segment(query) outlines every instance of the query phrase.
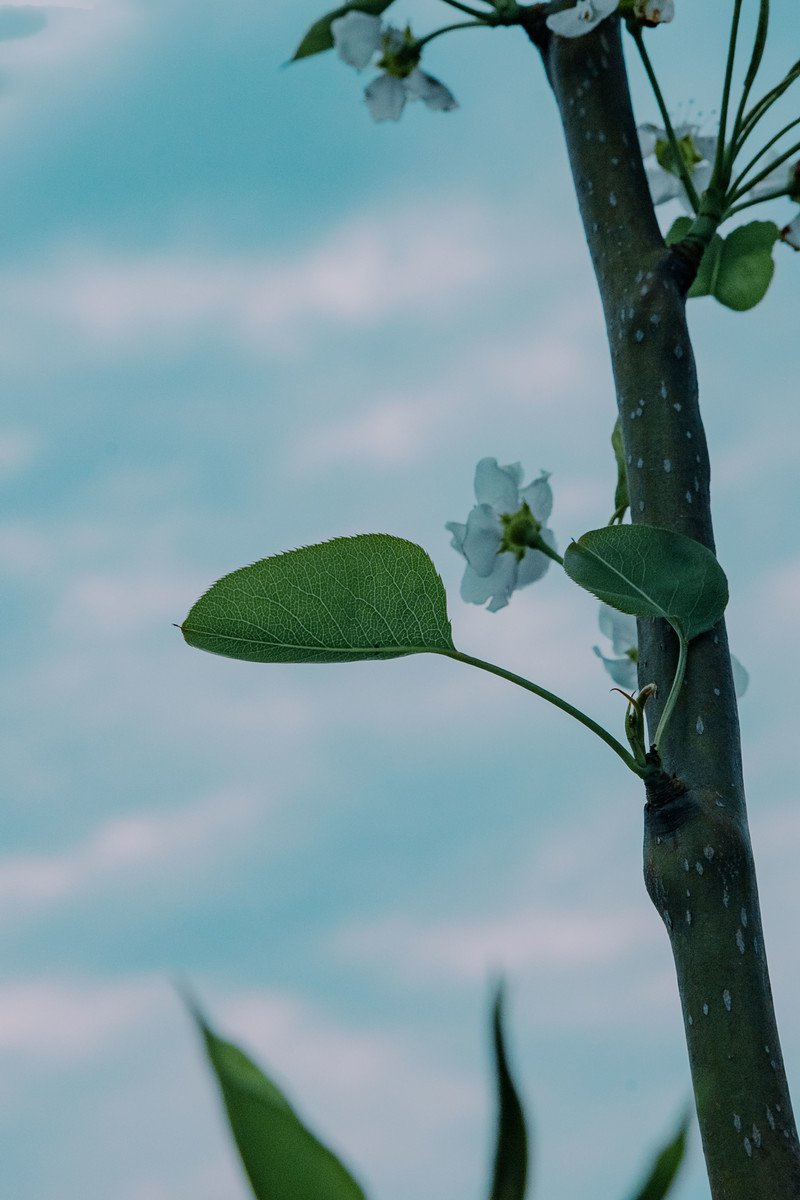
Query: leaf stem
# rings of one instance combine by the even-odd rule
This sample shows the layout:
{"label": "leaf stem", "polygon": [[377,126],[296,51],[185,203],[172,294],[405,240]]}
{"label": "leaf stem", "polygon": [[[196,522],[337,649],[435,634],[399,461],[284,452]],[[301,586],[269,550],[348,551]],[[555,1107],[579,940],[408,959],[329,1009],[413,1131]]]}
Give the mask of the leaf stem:
{"label": "leaf stem", "polygon": [[682,634],[678,634],[680,647],[679,656],[673,683],[659,722],[653,743],[657,751],[662,743],[663,737],[675,706],[684,680],[688,649],[688,641]]}
{"label": "leaf stem", "polygon": [[444,0],[449,6],[462,12],[478,19],[483,23],[493,23],[491,19],[492,14],[488,12],[481,12],[470,7],[460,2],[460,0]]}
{"label": "leaf stem", "polygon": [[457,650],[434,649],[433,652],[473,666],[507,680],[533,693],[574,718],[607,744],[622,760],[628,768],[641,778],[646,778],[652,771],[652,767],[642,767],[616,738],[591,718],[564,699],[527,679],[496,665]]}
{"label": "leaf stem", "polygon": [[630,24],[629,30],[635,42],[658,106],[677,169],[695,213],[699,207],[699,198],[677,139],[661,89],[644,43],[642,28],[636,24]]}

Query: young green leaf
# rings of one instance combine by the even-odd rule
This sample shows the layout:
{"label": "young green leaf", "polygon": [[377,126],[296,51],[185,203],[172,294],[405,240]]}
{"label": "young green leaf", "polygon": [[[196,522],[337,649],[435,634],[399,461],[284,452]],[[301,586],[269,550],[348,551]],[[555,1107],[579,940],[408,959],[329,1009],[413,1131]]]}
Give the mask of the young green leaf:
{"label": "young green leaf", "polygon": [[296,61],[331,49],[334,44],[331,28],[332,21],[352,11],[362,12],[375,16],[380,16],[394,0],[354,0],[356,2],[348,3],[327,14],[315,22],[307,31],[290,61]]}
{"label": "young green leaf", "polygon": [[498,1102],[497,1140],[490,1200],[525,1200],[528,1160],[528,1143],[524,1113],[509,1069],[503,1029],[503,987],[498,987],[493,1005],[492,1018],[492,1031]]}
{"label": "young green leaf", "polygon": [[671,1139],[658,1154],[645,1181],[632,1200],[662,1200],[669,1192],[684,1158],[690,1118],[688,1112],[680,1121],[676,1132]]}
{"label": "young green leaf", "polygon": [[713,292],[716,298],[723,304],[736,311],[746,311],[759,303],[766,293],[774,272],[773,249],[779,234],[778,226],[774,222],[764,221],[754,221],[733,230],[722,244]]}
{"label": "young green leaf", "polygon": [[668,621],[679,635],[688,640],[709,629],[720,619],[728,601],[727,580],[714,555],[705,547],[685,535],[659,528],[639,524],[611,526],[588,532],[568,547],[564,557],[565,572],[577,583],[614,608],[639,617],[660,617]]}
{"label": "young green leaf", "polygon": [[256,1200],[365,1200],[364,1192],[336,1156],[305,1127],[281,1092],[237,1046],[220,1038],[212,1031],[194,1005],[189,1005],[203,1038],[210,1065],[216,1077],[233,1136]]}
{"label": "young green leaf", "polygon": [[186,643],[199,649],[237,659],[263,663],[321,663],[384,659],[416,653],[454,651],[443,585],[429,557],[418,545],[383,533],[340,538],[267,558],[224,576],[195,603],[181,627]]}

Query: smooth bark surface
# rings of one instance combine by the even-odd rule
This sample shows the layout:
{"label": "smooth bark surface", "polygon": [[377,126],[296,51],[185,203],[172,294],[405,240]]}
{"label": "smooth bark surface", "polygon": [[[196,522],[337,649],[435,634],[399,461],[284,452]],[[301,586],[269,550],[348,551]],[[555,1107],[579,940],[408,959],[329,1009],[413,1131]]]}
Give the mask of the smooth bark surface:
{"label": "smooth bark surface", "polygon": [[[666,926],[674,954],[699,1121],[714,1200],[796,1200],[800,1195],[800,1154],[775,1023],[744,798],[737,712],[724,624],[691,643],[686,678],[660,754],[666,775],[648,792],[645,816],[644,857],[647,889]],[[540,51],[561,116],[581,214],[604,309],[627,459],[632,520],[683,532],[713,549],[708,452],[699,409],[695,364],[685,318],[685,291],[689,283],[685,255],[665,247],[656,221],[641,160],[622,53],[620,23],[614,16],[585,37],[568,40],[548,35],[541,10],[532,9],[526,30]],[[662,621],[639,621],[639,686],[656,681],[660,698],[648,704],[649,728],[654,730],[673,677],[677,653],[676,637]]]}

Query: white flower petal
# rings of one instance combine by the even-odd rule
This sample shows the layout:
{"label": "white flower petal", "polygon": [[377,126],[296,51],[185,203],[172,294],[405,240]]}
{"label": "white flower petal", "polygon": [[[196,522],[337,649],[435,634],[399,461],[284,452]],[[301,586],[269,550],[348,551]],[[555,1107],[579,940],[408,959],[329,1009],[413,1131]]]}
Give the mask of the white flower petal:
{"label": "white flower petal", "polygon": [[351,11],[341,17],[337,18],[331,22],[331,32],[334,42],[334,46],[341,59],[348,64],[358,69],[366,68],[381,46],[382,34],[382,23],[380,18],[360,11]]}
{"label": "white flower petal", "polygon": [[416,67],[404,81],[407,94],[411,99],[421,99],[431,111],[452,111],[458,107],[458,103],[448,88],[439,81]]}
{"label": "white flower petal", "polygon": [[499,513],[514,513],[520,508],[519,487],[523,473],[521,465],[517,463],[500,467],[495,458],[482,458],[476,466],[474,485],[476,498],[479,504],[490,505]]}
{"label": "white flower petal", "polygon": [[508,551],[496,556],[494,568],[489,576],[480,576],[468,565],[465,571],[461,586],[461,598],[469,603],[484,604],[491,598],[490,612],[506,606],[516,584],[517,574],[517,559]]}
{"label": "white flower petal", "polygon": [[749,683],[749,673],[743,665],[735,656],[731,654],[731,663],[735,694],[737,698],[741,699],[747,690]]}
{"label": "white flower petal", "polygon": [[548,16],[546,20],[547,27],[553,32],[563,37],[572,38],[583,36],[592,30],[617,9],[620,0],[579,0],[574,8],[569,8]]}
{"label": "white flower petal", "polygon": [[383,72],[367,86],[364,93],[367,105],[374,120],[378,121],[391,120],[396,121],[400,119],[406,102],[406,92],[403,80]]}
{"label": "white flower petal", "polygon": [[781,231],[781,239],[795,250],[800,250],[800,213]]}
{"label": "white flower petal", "polygon": [[539,477],[520,491],[520,500],[527,502],[535,519],[544,525],[552,513],[553,501],[552,490],[549,483],[550,473],[542,471]]}
{"label": "white flower petal", "polygon": [[[525,552],[523,558],[519,563],[516,584],[517,589],[528,586],[542,578],[549,568],[551,563],[550,558],[540,551],[528,548]],[[552,545],[555,540],[552,531],[543,529],[541,533],[543,540]]]}
{"label": "white flower petal", "polygon": [[666,171],[653,158],[645,164],[645,171],[652,198],[653,204],[657,205],[678,197],[685,191],[679,178]]}
{"label": "white flower petal", "polygon": [[502,537],[502,524],[497,514],[489,504],[481,504],[472,509],[467,519],[466,532],[462,546],[462,551],[473,570],[481,577],[488,577],[494,569]]}
{"label": "white flower petal", "polygon": [[754,199],[779,189],[788,189],[792,183],[794,172],[794,167],[784,163],[774,169],[747,192],[747,196]]}
{"label": "white flower petal", "polygon": [[467,525],[456,522],[447,522],[445,528],[452,533],[451,546],[460,553],[464,554],[463,546],[464,540],[467,530]]}
{"label": "white flower petal", "polygon": [[657,141],[665,137],[665,131],[650,123],[646,123],[637,127],[637,132],[640,150],[643,158],[646,158],[655,152],[656,145]]}
{"label": "white flower petal", "polygon": [[620,656],[627,655],[628,651],[638,647],[638,636],[636,618],[629,614],[622,613],[601,602],[598,617],[598,624],[601,631],[612,643],[614,654]]}
{"label": "white flower petal", "polygon": [[616,685],[628,691],[633,690],[637,685],[637,666],[628,658],[621,658],[617,659],[605,657],[597,646],[593,646],[594,652],[600,660]]}

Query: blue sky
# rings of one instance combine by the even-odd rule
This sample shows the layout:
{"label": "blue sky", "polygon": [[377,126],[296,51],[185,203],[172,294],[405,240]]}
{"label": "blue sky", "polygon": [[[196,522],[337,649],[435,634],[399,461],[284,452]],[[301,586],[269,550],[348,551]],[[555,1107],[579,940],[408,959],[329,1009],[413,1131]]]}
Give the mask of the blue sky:
{"label": "blue sky", "polygon": [[[595,604],[552,572],[495,616],[459,602],[460,567],[443,525],[468,513],[475,460],[486,455],[552,471],[559,543],[607,521],[613,492],[613,395],[600,315],[552,105],[538,62],[521,35],[505,31],[442,39],[425,64],[456,93],[462,108],[446,115],[411,106],[397,127],[374,127],[359,97],[363,81],[331,56],[281,69],[318,7],[308,2],[102,0],[86,10],[0,11],[0,134],[5,182],[0,194],[0,468],[4,630],[2,716],[4,831],[0,853],[0,1133],[8,1192],[18,1200],[232,1200],[245,1194],[174,980],[189,980],[219,1024],[267,1062],[317,1128],[357,1167],[374,1199],[480,1197],[490,1154],[485,1021],[490,976],[507,973],[516,1068],[535,1123],[537,1196],[623,1196],[687,1097],[689,1082],[668,942],[641,884],[641,795],[601,744],[505,683],[434,658],[336,667],[253,667],[189,651],[172,625],[217,576],[259,557],[340,534],[382,530],[419,541],[431,554],[447,585],[456,643],[564,693],[612,728],[623,713],[590,649],[598,639]],[[690,309],[712,454],[719,555],[730,577],[732,645],[752,674],[742,716],[752,822],[774,986],[789,1072],[799,1076],[796,850],[800,829],[793,766],[800,540],[796,528],[796,259],[780,246],[776,278],[763,305],[744,317],[699,300]],[[687,5],[653,40],[671,103],[713,109],[722,53],[718,4]],[[791,3],[781,0],[764,78],[784,67]],[[397,5],[423,32],[448,16],[441,4]],[[707,1196],[696,1146],[678,1200]],[[640,119],[656,113],[632,65]]]}

